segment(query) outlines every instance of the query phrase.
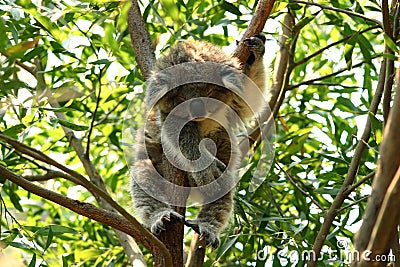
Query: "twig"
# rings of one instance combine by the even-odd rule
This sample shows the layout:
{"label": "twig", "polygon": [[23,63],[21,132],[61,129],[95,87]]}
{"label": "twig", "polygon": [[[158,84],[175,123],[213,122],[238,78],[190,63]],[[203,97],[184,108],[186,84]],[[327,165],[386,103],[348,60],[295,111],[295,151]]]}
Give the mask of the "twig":
{"label": "twig", "polygon": [[27,175],[21,176],[25,179],[32,182],[40,182],[47,181],[52,179],[61,178],[71,181],[77,184],[80,184],[79,180],[74,177],[63,172],[50,170],[45,173],[46,174],[40,175]]}
{"label": "twig", "polygon": [[100,125],[105,121],[106,121],[111,114],[118,108],[121,103],[122,105],[122,102],[126,100],[125,96],[123,96],[115,105],[115,106],[104,115],[94,126],[95,127]]}
{"label": "twig", "polygon": [[383,28],[383,26],[381,22],[372,18],[370,18],[359,13],[354,12],[349,10],[342,9],[334,7],[327,6],[312,2],[305,1],[299,0],[291,0],[291,2],[302,4],[317,6],[323,9],[329,10],[346,14],[350,16],[353,16],[361,18],[367,21],[370,21],[378,25],[379,25],[380,28]]}
{"label": "twig", "polygon": [[[23,63],[22,63],[18,60],[14,60],[14,63],[20,67],[25,70],[33,76],[36,77],[36,72],[34,68],[28,66]],[[11,55],[7,53],[1,52],[0,50],[0,54],[4,56],[8,59],[10,59]]]}
{"label": "twig", "polygon": [[[297,88],[303,85],[307,85],[314,84],[314,82],[319,81],[332,77],[337,76],[337,75],[349,70],[348,68],[344,68],[342,69],[337,71],[330,74],[313,79],[307,80],[294,85],[290,85],[288,88],[288,90],[292,90]],[[351,65],[351,69],[359,67],[368,62],[364,61],[362,61],[358,63],[352,66]],[[379,54],[371,57],[374,59],[383,56]]]}
{"label": "twig", "polygon": [[95,122],[98,109],[100,102],[101,91],[102,87],[101,81],[103,74],[103,70],[101,67],[100,72],[98,75],[98,87],[99,85],[98,91],[98,95],[97,95],[95,108],[92,114],[92,117],[89,130],[88,131],[87,142],[86,147],[85,158],[89,160],[91,137],[92,132],[94,127],[94,122]]}
{"label": "twig", "polygon": [[[300,65],[305,63],[316,56],[322,53],[326,50],[332,47],[347,41],[348,40],[352,37],[353,37],[353,34],[351,34],[347,36],[322,48],[318,50],[312,54],[294,63],[295,68],[296,67]],[[371,26],[359,32],[358,33],[358,34],[362,34],[369,31],[380,27],[378,26]]]}
{"label": "twig", "polygon": [[277,161],[276,164],[281,171],[283,171],[294,187],[302,194],[306,197],[310,199],[312,202],[313,203],[325,214],[326,211],[325,210],[309,193],[305,191],[301,188],[290,174],[285,170],[283,168]]}
{"label": "twig", "polygon": [[340,213],[345,210],[364,201],[369,198],[369,196],[365,196],[355,201],[354,202],[347,205],[339,209],[338,213]]}
{"label": "twig", "polygon": [[370,180],[374,175],[375,177],[375,171],[370,173],[360,180],[347,189],[347,190],[349,193],[354,191],[357,188],[366,182],[366,181]]}

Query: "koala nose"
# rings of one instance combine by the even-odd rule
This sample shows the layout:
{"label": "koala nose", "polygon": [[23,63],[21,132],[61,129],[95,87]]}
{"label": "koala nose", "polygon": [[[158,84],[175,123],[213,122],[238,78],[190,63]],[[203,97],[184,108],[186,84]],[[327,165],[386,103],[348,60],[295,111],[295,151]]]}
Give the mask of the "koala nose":
{"label": "koala nose", "polygon": [[204,104],[202,100],[198,99],[193,99],[190,103],[190,112],[192,116],[196,118],[200,117],[204,117],[206,114],[206,112]]}

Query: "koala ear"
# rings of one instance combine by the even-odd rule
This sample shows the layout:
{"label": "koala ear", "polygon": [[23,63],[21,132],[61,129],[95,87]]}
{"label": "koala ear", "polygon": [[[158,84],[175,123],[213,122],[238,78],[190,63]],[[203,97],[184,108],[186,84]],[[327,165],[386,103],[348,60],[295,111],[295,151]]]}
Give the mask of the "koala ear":
{"label": "koala ear", "polygon": [[146,95],[146,99],[147,103],[146,104],[148,107],[153,106],[167,93],[170,88],[169,80],[163,75],[157,74],[153,74],[147,81]]}
{"label": "koala ear", "polygon": [[243,83],[243,76],[241,72],[231,67],[227,66],[226,67],[222,69],[220,74],[221,76],[222,84],[228,89],[232,90],[235,94],[242,95],[244,90],[242,89],[244,88]]}

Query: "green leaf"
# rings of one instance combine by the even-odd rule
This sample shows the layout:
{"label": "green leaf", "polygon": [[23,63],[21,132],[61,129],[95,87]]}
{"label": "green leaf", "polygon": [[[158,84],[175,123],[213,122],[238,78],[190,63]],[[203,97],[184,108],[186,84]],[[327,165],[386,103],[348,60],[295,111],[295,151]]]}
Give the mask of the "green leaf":
{"label": "green leaf", "polygon": [[107,64],[111,64],[112,62],[107,59],[101,59],[99,60],[98,60],[90,62],[90,64],[96,65]]}
{"label": "green leaf", "polygon": [[233,4],[226,1],[223,1],[221,5],[222,8],[227,11],[235,15],[239,16],[243,15],[242,14],[239,9],[239,8],[234,5]]}
{"label": "green leaf", "polygon": [[344,48],[344,56],[346,63],[348,69],[350,70],[352,67],[352,60],[353,52],[356,42],[357,44],[359,33],[357,32],[355,33],[354,33],[352,37],[349,39]]}
{"label": "green leaf", "polygon": [[384,35],[385,44],[395,53],[398,51],[397,45],[395,43],[385,32]]}
{"label": "green leaf", "polygon": [[356,112],[360,110],[353,104],[353,103],[350,99],[342,97],[338,97],[336,102],[335,107],[338,108],[343,111],[352,112]]}
{"label": "green leaf", "polygon": [[368,114],[369,116],[370,122],[371,120],[372,131],[375,137],[375,140],[377,144],[381,143],[383,134],[382,131],[383,127],[383,123],[381,120],[377,119],[375,115],[373,113],[369,112]]}
{"label": "green leaf", "polygon": [[313,20],[315,19],[319,12],[319,11],[311,15],[305,17],[298,22],[297,22],[295,26],[293,27],[292,32],[297,33],[303,28],[307,25]]}
{"label": "green leaf", "polygon": [[49,227],[48,230],[48,234],[46,243],[44,248],[45,252],[50,245],[51,245],[53,238],[53,236],[52,227]]}
{"label": "green leaf", "polygon": [[26,128],[27,127],[23,124],[16,124],[5,130],[2,132],[6,135],[13,138],[17,138],[19,134],[25,130]]}
{"label": "green leaf", "polygon": [[36,265],[36,254],[33,254],[32,258],[28,266],[29,267],[35,267]]}
{"label": "green leaf", "polygon": [[48,236],[51,234],[52,236],[56,236],[64,234],[78,234],[78,232],[74,229],[70,227],[59,225],[50,225],[41,228],[35,232],[35,236]]}
{"label": "green leaf", "polygon": [[35,48],[30,51],[23,56],[21,60],[23,62],[28,61],[32,59],[36,56],[43,52],[44,51],[46,50],[41,46],[36,48]]}
{"label": "green leaf", "polygon": [[87,126],[79,125],[63,120],[55,118],[51,118],[52,122],[56,122],[63,126],[64,126],[72,130],[77,131],[83,131],[88,129],[89,127]]}
{"label": "green leaf", "polygon": [[217,258],[221,258],[228,250],[230,250],[235,243],[239,236],[240,235],[236,235],[232,237],[233,238],[228,237],[229,241],[225,242],[219,249],[218,251]]}

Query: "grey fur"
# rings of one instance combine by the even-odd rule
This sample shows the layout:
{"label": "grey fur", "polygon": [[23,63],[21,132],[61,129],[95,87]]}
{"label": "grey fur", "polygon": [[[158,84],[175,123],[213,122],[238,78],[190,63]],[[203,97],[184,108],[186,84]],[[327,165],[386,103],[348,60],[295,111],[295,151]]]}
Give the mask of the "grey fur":
{"label": "grey fur", "polygon": [[[260,89],[264,90],[264,71],[263,58],[265,37],[257,35],[245,40],[252,53],[252,59],[242,67],[236,59],[227,55],[210,43],[198,41],[188,42],[181,42],[170,48],[167,54],[158,60],[154,69],[153,79],[149,79],[147,91],[147,109],[154,107],[150,113],[145,131],[140,131],[138,138],[145,141],[146,147],[139,147],[136,156],[136,163],[132,167],[131,192],[135,212],[145,226],[149,227],[153,233],[157,234],[163,230],[167,230],[169,223],[184,222],[206,239],[206,243],[216,248],[219,244],[219,234],[228,222],[232,212],[234,190],[230,190],[227,194],[211,203],[203,205],[197,215],[196,219],[184,221],[184,217],[175,212],[172,207],[150,196],[142,189],[143,185],[152,188],[150,177],[157,177],[157,172],[163,176],[167,166],[162,157],[168,151],[179,154],[176,150],[180,151],[186,159],[194,161],[202,156],[211,163],[208,167],[200,171],[186,171],[188,182],[191,186],[202,186],[210,183],[223,174],[225,178],[225,184],[216,184],[212,191],[200,191],[204,194],[213,194],[225,186],[232,188],[236,178],[231,176],[240,159],[240,154],[236,146],[231,146],[237,142],[229,133],[235,127],[224,109],[213,110],[214,116],[219,116],[222,123],[220,124],[208,118],[189,121],[182,129],[179,135],[179,149],[172,141],[173,136],[177,134],[174,127],[164,129],[164,143],[161,142],[161,127],[173,108],[185,100],[202,97],[213,98],[223,102],[234,110],[241,119],[254,115],[247,104],[239,97],[233,91],[246,95],[246,86],[232,71],[220,69],[221,81],[226,88],[211,84],[201,83],[185,84],[174,89],[158,100],[157,96],[172,84],[179,83],[180,76],[168,75],[168,67],[188,62],[213,62],[234,68],[250,77]],[[193,102],[187,113],[172,118],[178,122],[186,117],[191,117],[193,113],[202,114],[206,112],[201,102]],[[216,75],[201,65],[196,65],[198,69],[190,69],[194,73],[201,73],[201,75]],[[199,144],[205,138],[211,139],[215,144],[216,151],[206,143]],[[161,70],[167,70],[166,75],[156,76]],[[177,156],[172,160],[186,162]],[[191,168],[190,164],[185,164],[184,168]],[[166,187],[164,192],[158,194],[168,193]],[[225,123],[229,128],[221,126]],[[228,164],[231,169],[227,169]]]}

